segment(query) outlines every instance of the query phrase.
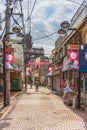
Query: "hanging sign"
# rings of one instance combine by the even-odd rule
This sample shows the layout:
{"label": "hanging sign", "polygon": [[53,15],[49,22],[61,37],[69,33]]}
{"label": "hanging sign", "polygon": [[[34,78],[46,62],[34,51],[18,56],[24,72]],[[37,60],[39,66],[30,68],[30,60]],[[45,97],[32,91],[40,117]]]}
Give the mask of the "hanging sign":
{"label": "hanging sign", "polygon": [[14,52],[14,48],[5,48],[5,53],[9,53]]}
{"label": "hanging sign", "polygon": [[79,45],[69,45],[69,50],[79,50]]}
{"label": "hanging sign", "polygon": [[46,62],[28,62],[29,65],[48,65],[50,63]]}
{"label": "hanging sign", "polygon": [[5,61],[10,63],[14,63],[14,53],[10,53],[12,54],[6,54],[5,57]]}
{"label": "hanging sign", "polygon": [[79,58],[79,52],[75,50],[69,50],[68,54],[70,59],[70,61],[74,62],[72,61],[77,60],[78,62]]}

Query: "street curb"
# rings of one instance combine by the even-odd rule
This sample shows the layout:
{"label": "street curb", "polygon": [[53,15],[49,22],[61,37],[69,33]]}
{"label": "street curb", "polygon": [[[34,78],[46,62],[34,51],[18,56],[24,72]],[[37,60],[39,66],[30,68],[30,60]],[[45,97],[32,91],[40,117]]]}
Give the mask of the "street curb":
{"label": "street curb", "polygon": [[1,106],[0,104],[0,108],[2,109],[0,112],[2,115],[0,119],[0,121],[4,119],[12,108],[15,102],[16,97],[20,95],[21,94],[23,94],[23,92],[20,92],[10,98],[11,102],[10,100],[10,105],[9,105],[5,107],[3,107],[3,102]]}

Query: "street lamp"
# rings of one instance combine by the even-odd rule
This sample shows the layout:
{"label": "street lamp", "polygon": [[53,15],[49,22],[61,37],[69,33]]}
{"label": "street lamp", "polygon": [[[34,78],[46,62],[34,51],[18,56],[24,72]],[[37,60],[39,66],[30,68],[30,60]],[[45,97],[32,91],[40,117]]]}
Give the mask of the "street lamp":
{"label": "street lamp", "polygon": [[16,26],[12,28],[12,31],[16,33],[20,33],[21,29],[20,31],[20,28],[19,28]]}
{"label": "street lamp", "polygon": [[81,41],[81,37],[80,30],[76,28],[70,28],[70,23],[67,21],[65,21],[60,24],[60,25],[62,28],[57,32],[60,34],[65,34],[66,32],[66,30],[71,30],[76,31],[76,32],[78,35],[78,42],[79,50],[78,48],[79,52],[79,65],[78,78],[78,108],[80,108],[80,100],[81,96],[80,87],[80,51]]}

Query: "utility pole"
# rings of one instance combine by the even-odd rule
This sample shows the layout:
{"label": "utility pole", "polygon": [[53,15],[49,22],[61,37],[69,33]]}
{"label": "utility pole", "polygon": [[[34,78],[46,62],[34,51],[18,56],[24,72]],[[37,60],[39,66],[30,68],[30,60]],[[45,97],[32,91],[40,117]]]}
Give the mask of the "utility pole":
{"label": "utility pole", "polygon": [[8,0],[6,1],[6,5],[5,20],[5,33],[3,39],[3,73],[4,87],[4,107],[10,104],[10,73],[7,69],[6,71],[6,63],[5,56],[6,42],[9,41],[10,37],[9,35],[10,29],[10,1],[12,0]]}

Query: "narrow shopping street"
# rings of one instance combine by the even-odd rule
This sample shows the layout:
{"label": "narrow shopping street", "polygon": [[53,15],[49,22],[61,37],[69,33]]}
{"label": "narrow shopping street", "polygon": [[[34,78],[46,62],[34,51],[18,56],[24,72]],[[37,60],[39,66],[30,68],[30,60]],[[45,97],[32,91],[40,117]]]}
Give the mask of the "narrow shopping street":
{"label": "narrow shopping street", "polygon": [[18,96],[15,97],[12,102],[8,109],[4,114],[3,118],[1,118],[0,125],[0,130],[87,130],[87,113],[82,110],[72,109],[74,108],[70,107],[65,106],[62,100],[58,95],[52,94],[51,90],[48,89],[43,87],[39,87],[39,92],[37,92],[36,93],[34,85],[32,89],[31,90],[29,85],[28,88],[27,93],[23,93]]}

